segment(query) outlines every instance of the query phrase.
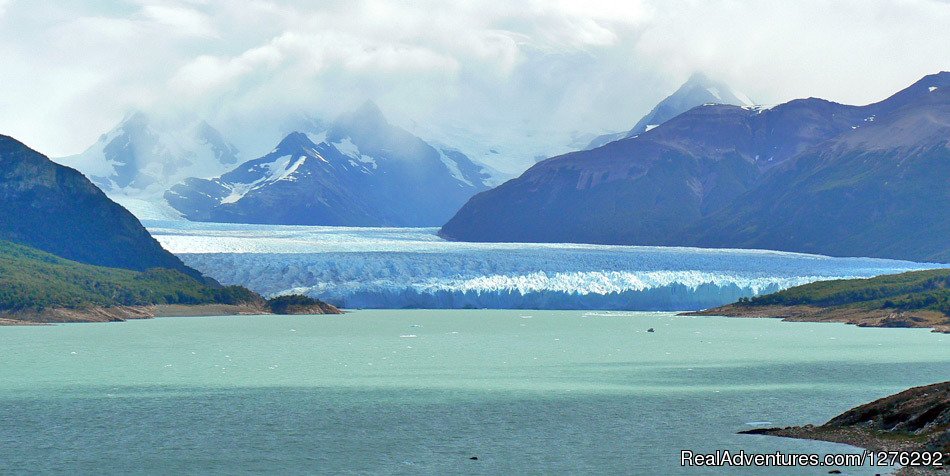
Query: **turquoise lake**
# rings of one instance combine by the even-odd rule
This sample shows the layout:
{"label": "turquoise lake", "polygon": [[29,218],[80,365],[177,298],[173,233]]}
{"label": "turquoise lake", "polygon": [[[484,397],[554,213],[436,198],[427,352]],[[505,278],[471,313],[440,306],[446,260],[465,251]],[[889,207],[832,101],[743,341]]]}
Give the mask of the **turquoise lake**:
{"label": "turquoise lake", "polygon": [[[839,324],[786,323],[777,320],[678,317],[670,313],[555,311],[373,310],[337,316],[259,316],[157,319],[119,323],[0,328],[0,472],[103,473],[233,473],[568,474],[827,474],[829,468],[680,468],[679,450],[770,452],[858,452],[852,446],[736,434],[752,427],[820,423],[854,406],[906,388],[950,379],[950,336],[912,329],[865,329]],[[875,474],[881,468],[841,468],[845,474]]]}

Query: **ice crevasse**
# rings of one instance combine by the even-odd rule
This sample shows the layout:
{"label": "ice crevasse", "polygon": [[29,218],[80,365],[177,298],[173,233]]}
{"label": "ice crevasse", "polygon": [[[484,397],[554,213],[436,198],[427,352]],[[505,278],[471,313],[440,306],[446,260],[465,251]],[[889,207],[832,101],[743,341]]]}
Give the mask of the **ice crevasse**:
{"label": "ice crevasse", "polygon": [[841,258],[757,250],[731,250],[566,244],[456,243],[439,240],[432,229],[302,227],[155,222],[146,224],[158,240],[188,264],[226,284],[241,284],[266,295],[304,293],[347,308],[498,308],[650,310],[681,310],[706,308],[819,280],[864,277],[929,267],[925,264],[869,258]]}

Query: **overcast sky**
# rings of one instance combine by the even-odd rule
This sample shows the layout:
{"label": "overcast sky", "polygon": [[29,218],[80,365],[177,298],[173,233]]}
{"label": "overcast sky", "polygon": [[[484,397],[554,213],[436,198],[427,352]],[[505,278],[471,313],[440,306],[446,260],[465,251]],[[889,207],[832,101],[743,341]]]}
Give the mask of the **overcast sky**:
{"label": "overcast sky", "polygon": [[552,143],[545,151],[563,148],[571,134],[626,129],[696,70],[726,82],[760,103],[776,103],[799,97],[816,96],[856,105],[876,101],[930,73],[950,69],[950,3],[944,0],[600,1],[355,1],[161,1],[0,0],[0,133],[12,135],[53,157],[80,152],[134,108],[169,117],[205,117],[250,154],[269,149],[265,132],[299,113],[329,118],[370,98],[396,123],[439,137],[463,137],[511,152]]}

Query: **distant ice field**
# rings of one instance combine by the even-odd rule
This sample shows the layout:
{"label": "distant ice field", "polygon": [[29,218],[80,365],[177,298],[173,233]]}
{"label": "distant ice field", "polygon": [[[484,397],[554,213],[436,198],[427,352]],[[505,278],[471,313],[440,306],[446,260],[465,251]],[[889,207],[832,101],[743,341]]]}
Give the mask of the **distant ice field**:
{"label": "distant ice field", "polygon": [[527,309],[685,310],[707,308],[749,297],[819,280],[862,277],[935,267],[927,264],[870,258],[838,258],[777,251],[565,244],[475,243],[448,242],[437,237],[435,228],[360,228],[197,223],[173,221],[143,221],[164,247],[181,257],[185,263],[226,284],[240,284],[266,295],[304,293],[347,308],[498,308]]}

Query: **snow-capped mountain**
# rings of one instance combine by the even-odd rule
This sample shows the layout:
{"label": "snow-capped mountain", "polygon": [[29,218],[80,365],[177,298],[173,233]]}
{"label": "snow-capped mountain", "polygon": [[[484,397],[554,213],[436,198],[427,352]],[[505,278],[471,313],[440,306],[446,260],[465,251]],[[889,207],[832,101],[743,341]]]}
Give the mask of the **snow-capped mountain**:
{"label": "snow-capped mountain", "polygon": [[128,116],[116,127],[99,138],[96,143],[80,154],[56,159],[59,163],[79,170],[114,200],[131,205],[132,210],[139,215],[164,207],[162,194],[172,185],[188,177],[214,177],[239,161],[238,150],[226,140],[221,133],[204,121],[194,121],[183,126],[169,127],[157,126],[146,113],[136,112]]}
{"label": "snow-capped mountain", "polygon": [[595,138],[588,144],[585,150],[593,149],[614,141],[638,135],[655,127],[695,107],[707,104],[723,104],[750,107],[754,105],[747,96],[734,90],[724,83],[712,80],[701,73],[694,73],[677,91],[663,100],[645,116],[639,120],[633,128],[628,131],[602,135]]}
{"label": "snow-capped mountain", "polygon": [[751,248],[833,255],[910,259],[920,262],[950,262],[950,186],[950,72],[941,72],[924,78],[881,102],[862,106],[846,105],[816,98],[798,99],[769,108],[713,104],[694,108],[649,131],[590,150],[576,152],[544,160],[515,179],[471,199],[442,229],[439,235],[449,239],[483,242],[518,242],[581,243],[722,248]]}
{"label": "snow-capped mountain", "polygon": [[260,158],[243,163],[231,171],[213,179],[189,178],[171,188],[164,196],[168,203],[190,220],[249,223],[369,226],[434,226],[449,218],[471,195],[487,189],[491,176],[487,168],[474,162],[457,150],[435,147],[406,131],[389,123],[375,104],[367,103],[355,112],[342,116],[322,132],[294,132],[285,137],[274,150]]}

